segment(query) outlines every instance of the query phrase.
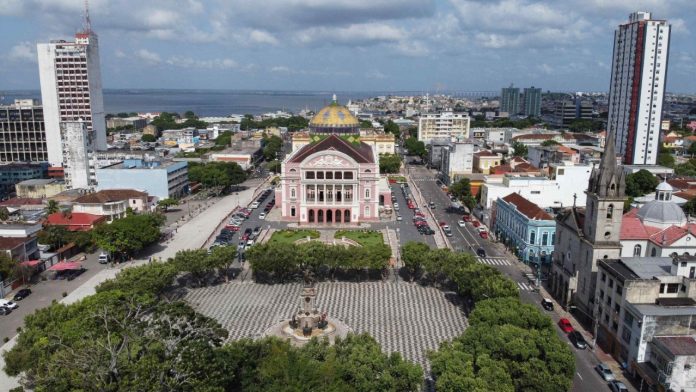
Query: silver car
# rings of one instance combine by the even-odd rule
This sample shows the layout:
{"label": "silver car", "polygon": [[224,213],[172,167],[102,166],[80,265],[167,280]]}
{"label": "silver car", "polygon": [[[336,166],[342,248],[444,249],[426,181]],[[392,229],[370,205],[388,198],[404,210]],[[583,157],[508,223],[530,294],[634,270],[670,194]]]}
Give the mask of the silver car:
{"label": "silver car", "polygon": [[612,371],[607,365],[603,363],[599,363],[599,364],[595,366],[595,369],[605,381],[611,381],[615,379],[615,377]]}

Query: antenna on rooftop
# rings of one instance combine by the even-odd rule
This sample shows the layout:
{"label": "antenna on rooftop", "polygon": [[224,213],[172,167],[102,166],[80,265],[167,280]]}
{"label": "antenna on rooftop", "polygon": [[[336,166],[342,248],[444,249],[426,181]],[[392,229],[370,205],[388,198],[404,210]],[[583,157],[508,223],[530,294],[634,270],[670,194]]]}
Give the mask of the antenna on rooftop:
{"label": "antenna on rooftop", "polygon": [[89,33],[92,31],[91,26],[91,22],[89,14],[89,0],[84,0],[84,13],[83,18],[84,16],[83,25],[84,23],[83,28],[85,33]]}

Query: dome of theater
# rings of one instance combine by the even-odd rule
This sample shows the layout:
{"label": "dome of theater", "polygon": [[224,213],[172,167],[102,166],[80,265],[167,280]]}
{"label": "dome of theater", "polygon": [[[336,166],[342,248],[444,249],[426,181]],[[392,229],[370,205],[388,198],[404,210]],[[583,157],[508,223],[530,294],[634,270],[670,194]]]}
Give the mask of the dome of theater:
{"label": "dome of theater", "polygon": [[334,95],[333,103],[319,110],[309,123],[310,132],[317,134],[359,134],[360,124],[359,120],[344,106],[338,104]]}

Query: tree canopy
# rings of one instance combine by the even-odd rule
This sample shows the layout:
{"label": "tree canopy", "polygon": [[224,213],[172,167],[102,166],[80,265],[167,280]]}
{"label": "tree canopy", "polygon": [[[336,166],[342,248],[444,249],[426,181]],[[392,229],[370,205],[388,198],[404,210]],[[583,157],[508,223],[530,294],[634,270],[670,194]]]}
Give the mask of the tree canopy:
{"label": "tree canopy", "polygon": [[399,126],[390,119],[384,125],[384,129],[385,133],[390,133],[394,135],[398,138],[399,137],[401,132],[400,131]]}
{"label": "tree canopy", "polygon": [[236,185],[245,181],[247,176],[245,171],[235,162],[211,162],[204,164],[193,162],[189,162],[189,180],[195,182],[200,182],[205,188],[218,187],[226,188],[231,185]]}
{"label": "tree canopy", "polygon": [[259,121],[255,121],[253,115],[248,114],[243,117],[240,126],[240,130],[261,129],[265,129],[271,127],[287,127],[290,132],[304,129],[308,127],[309,120],[301,116],[292,116],[288,118],[276,118],[266,119]]}
{"label": "tree canopy", "polygon": [[515,141],[512,143],[513,151],[513,156],[516,156],[526,158],[528,154],[528,150],[527,146],[519,142]]}
{"label": "tree canopy", "polygon": [[642,169],[635,173],[629,174],[626,177],[626,195],[632,197],[639,197],[649,193],[654,192],[660,181],[651,173],[644,169]]}
{"label": "tree canopy", "polygon": [[141,138],[141,141],[144,142],[155,142],[157,141],[157,137],[151,134],[143,134]]}
{"label": "tree canopy", "polygon": [[181,129],[190,127],[199,128],[203,128],[207,127],[207,123],[199,120],[197,116],[190,111],[187,111],[188,116],[185,115],[186,121],[179,123],[175,121],[180,118],[179,114],[173,113],[163,112],[152,120],[151,125],[156,126],[159,130],[176,129]]}
{"label": "tree canopy", "polygon": [[467,178],[463,178],[449,186],[449,190],[451,194],[469,208],[470,210],[474,208],[476,204],[476,200],[473,194],[472,195],[470,180]]}
{"label": "tree canopy", "polygon": [[126,257],[131,256],[145,247],[158,241],[160,237],[160,227],[164,222],[164,216],[157,214],[144,214],[140,215],[130,215],[124,218],[116,220],[110,224],[97,226],[92,232],[93,239],[100,248],[114,255],[118,255]]}
{"label": "tree canopy", "polygon": [[401,157],[397,154],[380,154],[379,161],[380,169],[380,173],[398,173],[400,169],[401,165]]}
{"label": "tree canopy", "polygon": [[555,146],[560,145],[560,143],[552,139],[550,139],[543,141],[541,144],[541,146]]}
{"label": "tree canopy", "polygon": [[418,141],[416,137],[411,136],[405,140],[404,145],[408,151],[410,155],[415,155],[420,157],[424,157],[427,153],[425,145],[422,141]]}
{"label": "tree canopy", "polygon": [[264,157],[266,161],[270,161],[274,160],[278,158],[277,153],[281,151],[283,142],[281,138],[274,135],[265,136],[263,140],[264,145],[263,150]]}

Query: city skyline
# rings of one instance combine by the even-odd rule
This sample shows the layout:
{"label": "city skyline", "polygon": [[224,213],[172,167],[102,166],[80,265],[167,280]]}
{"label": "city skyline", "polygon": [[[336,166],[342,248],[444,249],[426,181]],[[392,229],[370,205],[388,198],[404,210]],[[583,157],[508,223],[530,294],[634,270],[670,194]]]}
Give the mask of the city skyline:
{"label": "city skyline", "polygon": [[[650,11],[655,19],[666,19],[673,28],[667,87],[670,92],[696,92],[696,81],[689,77],[696,71],[696,51],[688,24],[696,15],[696,4],[683,0],[665,3],[652,0],[607,2],[598,0],[583,3],[506,0],[489,3],[461,0],[439,1],[320,1],[270,2],[262,14],[250,1],[153,1],[145,5],[123,0],[114,2],[92,1],[89,8],[94,28],[100,36],[103,81],[105,88],[256,89],[279,90],[395,90],[496,90],[512,82],[519,86],[540,86],[545,91],[608,91],[614,29],[634,11]],[[79,0],[9,1],[0,2],[0,21],[10,32],[0,46],[0,89],[38,89],[39,83],[35,43],[70,38],[81,26],[84,3]]]}

